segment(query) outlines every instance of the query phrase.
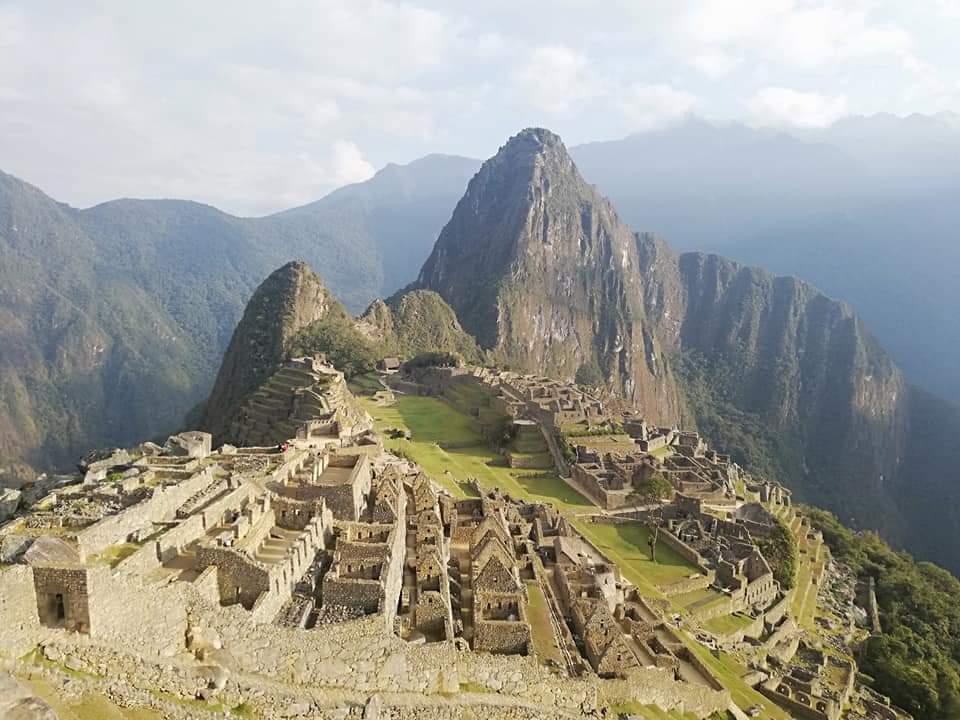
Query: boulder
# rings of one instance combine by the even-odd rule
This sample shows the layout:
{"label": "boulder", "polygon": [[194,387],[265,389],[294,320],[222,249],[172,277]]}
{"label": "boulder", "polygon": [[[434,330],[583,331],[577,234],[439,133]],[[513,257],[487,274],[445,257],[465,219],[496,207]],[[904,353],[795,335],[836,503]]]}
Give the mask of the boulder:
{"label": "boulder", "polygon": [[44,563],[65,564],[76,564],[80,562],[80,558],[76,549],[59,538],[48,536],[41,536],[34,541],[26,551],[23,556],[24,561],[31,566]]}
{"label": "boulder", "polygon": [[118,448],[112,449],[104,449],[91,451],[82,458],[79,464],[79,469],[84,473],[97,473],[101,471],[106,471],[116,466],[127,465],[131,464],[131,458],[126,449]]}
{"label": "boulder", "polygon": [[205,681],[207,688],[215,690],[223,690],[230,675],[229,671],[218,665],[209,665],[200,667],[197,674]]}
{"label": "boulder", "polygon": [[200,431],[188,431],[169,437],[163,448],[164,452],[171,455],[203,458],[210,454],[212,443],[212,436],[208,433]]}
{"label": "boulder", "polygon": [[22,495],[21,491],[16,489],[9,488],[7,489],[0,489],[0,523],[4,523],[13,517],[20,503]]}
{"label": "boulder", "polygon": [[18,562],[19,560],[34,541],[33,537],[15,534],[11,533],[0,538],[0,562],[7,563],[11,563]]}
{"label": "boulder", "polygon": [[148,441],[140,444],[140,450],[144,456],[155,456],[161,454],[163,448],[155,443]]}

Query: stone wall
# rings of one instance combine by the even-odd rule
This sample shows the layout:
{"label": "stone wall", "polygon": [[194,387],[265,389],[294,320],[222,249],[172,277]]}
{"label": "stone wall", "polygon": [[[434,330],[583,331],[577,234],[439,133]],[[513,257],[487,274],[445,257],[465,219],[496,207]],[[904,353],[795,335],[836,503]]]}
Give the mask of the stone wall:
{"label": "stone wall", "polygon": [[695,683],[675,681],[673,670],[665,668],[644,667],[633,670],[626,679],[611,679],[600,682],[598,688],[598,701],[613,704],[636,703],[644,705],[655,705],[665,710],[691,714],[699,718],[709,717],[715,713],[724,715],[731,701],[729,690],[705,687]]}
{"label": "stone wall", "polygon": [[221,523],[228,511],[237,512],[249,502],[252,496],[251,484],[243,483],[241,485],[204,508],[200,514],[203,519],[204,530],[208,530]]}
{"label": "stone wall", "polygon": [[528,654],[532,642],[529,623],[518,621],[503,621],[475,620],[474,627],[473,650],[501,654]]}
{"label": "stone wall", "polygon": [[98,643],[121,646],[133,642],[140,654],[156,657],[172,655],[182,647],[187,625],[186,608],[177,583],[161,587],[144,585],[140,579],[126,575],[116,575],[108,567],[89,568],[88,578],[92,635]]}
{"label": "stone wall", "polygon": [[763,684],[758,687],[759,692],[790,713],[791,717],[801,720],[838,720],[840,713],[840,708],[832,701],[810,698],[814,702],[813,706],[792,697],[787,696]]}
{"label": "stone wall", "polygon": [[214,479],[212,469],[208,468],[175,485],[158,486],[151,497],[116,514],[102,519],[77,533],[77,546],[82,560],[87,556],[101,552],[111,545],[125,542],[132,533],[152,523],[173,519],[177,509]]}
{"label": "stone wall", "polygon": [[217,580],[220,602],[226,605],[238,603],[248,610],[252,610],[260,594],[270,590],[270,578],[267,569],[262,565],[234,549],[209,545],[201,545],[196,552],[196,565],[197,569],[212,566],[217,567]]}
{"label": "stone wall", "polygon": [[162,563],[174,558],[179,554],[183,547],[204,535],[204,524],[202,515],[194,515],[170,528],[156,539],[145,544],[131,555],[119,563],[116,570],[127,573],[145,574],[161,566]]}
{"label": "stone wall", "polygon": [[35,565],[33,569],[34,590],[36,601],[36,609],[40,622],[45,625],[88,634],[93,631],[90,603],[90,590],[88,586],[88,570],[81,565],[71,566]]}
{"label": "stone wall", "polygon": [[0,647],[5,655],[20,657],[28,652],[45,636],[53,632],[41,626],[39,619],[33,568],[27,565],[14,565],[0,569]]}
{"label": "stone wall", "polygon": [[659,588],[664,595],[670,597],[710,587],[715,582],[715,571],[711,569],[704,574],[698,574],[697,576],[678,581],[664,586],[659,586]]}
{"label": "stone wall", "polygon": [[359,609],[368,614],[376,613],[380,608],[383,587],[378,579],[374,580],[334,577],[328,572],[323,581],[323,595],[324,605],[339,605]]}

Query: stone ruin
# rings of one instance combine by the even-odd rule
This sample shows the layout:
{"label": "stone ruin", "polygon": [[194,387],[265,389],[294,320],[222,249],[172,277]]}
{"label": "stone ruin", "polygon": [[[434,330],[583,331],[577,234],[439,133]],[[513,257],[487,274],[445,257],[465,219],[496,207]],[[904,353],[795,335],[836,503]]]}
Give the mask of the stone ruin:
{"label": "stone ruin", "polygon": [[[338,373],[318,363],[297,360],[269,380],[249,408],[259,414],[241,434],[254,444],[213,448],[207,433],[191,432],[173,436],[165,444],[105,452],[85,458],[75,484],[61,487],[0,529],[0,543],[11,565],[0,588],[0,634],[4,647],[21,655],[48,637],[81,653],[132,653],[141,659],[127,667],[182,655],[185,639],[198,637],[201,627],[214,627],[233,644],[234,662],[249,672],[276,672],[268,637],[284,637],[273,652],[293,653],[335,637],[363,636],[365,645],[392,649],[365,661],[377,674],[357,674],[357,688],[383,687],[414,691],[420,677],[432,691],[459,692],[456,676],[552,704],[595,708],[599,697],[656,703],[706,716],[727,706],[730,695],[704,667],[699,669],[661,619],[553,507],[517,501],[498,491],[477,490],[477,497],[455,498],[440,490],[419,468],[384,451]],[[320,682],[353,688],[350,674],[327,676],[341,659],[328,655],[304,672]],[[550,646],[560,652],[549,673],[536,658]],[[227,687],[219,678],[203,697]],[[286,415],[266,412],[288,401]],[[408,656],[426,670],[405,669]]]}

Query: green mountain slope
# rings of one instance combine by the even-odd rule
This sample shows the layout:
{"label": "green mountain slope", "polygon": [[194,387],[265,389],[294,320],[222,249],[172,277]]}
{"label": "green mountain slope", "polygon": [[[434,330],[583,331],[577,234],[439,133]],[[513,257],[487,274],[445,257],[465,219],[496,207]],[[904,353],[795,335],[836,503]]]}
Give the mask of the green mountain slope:
{"label": "green mountain slope", "polygon": [[224,351],[252,290],[275,268],[299,256],[322,270],[332,289],[352,311],[358,312],[376,297],[389,295],[412,277],[474,168],[473,160],[432,155],[407,166],[388,166],[371,180],[342,189],[313,204],[265,218],[238,218],[201,204],[175,200],[118,200],[80,211],[56,202],[28,184],[0,172],[0,408],[0,465],[9,460],[25,460],[38,469],[66,468],[89,447],[127,444],[176,429],[189,409],[208,395]]}

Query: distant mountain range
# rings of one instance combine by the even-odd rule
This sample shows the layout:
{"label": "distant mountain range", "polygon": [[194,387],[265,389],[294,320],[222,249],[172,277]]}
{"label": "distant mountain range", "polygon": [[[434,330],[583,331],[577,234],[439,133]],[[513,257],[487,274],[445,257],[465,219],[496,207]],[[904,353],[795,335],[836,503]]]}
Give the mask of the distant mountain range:
{"label": "distant mountain range", "polygon": [[389,294],[413,278],[474,169],[473,160],[431,155],[405,166],[389,165],[367,182],[338,190],[316,203],[265,218],[237,218],[205,205],[180,200],[118,200],[81,211],[57,202],[27,183],[0,172],[0,469],[17,460],[41,469],[68,467],[89,447],[126,444],[180,427],[186,412],[208,394],[222,356],[249,294],[273,269],[292,258],[302,258],[321,270],[330,287],[353,313],[361,311],[373,298]]}
{"label": "distant mountain range", "polygon": [[[91,446],[126,444],[179,427],[187,410],[206,397],[245,300],[270,271],[295,257],[307,261],[352,314],[413,281],[426,260],[419,285],[444,295],[466,329],[500,357],[573,375],[581,365],[601,365],[616,386],[663,418],[689,412],[720,443],[747,453],[849,520],[879,527],[927,557],[938,557],[957,536],[953,482],[960,412],[934,395],[913,390],[849,310],[799,283],[698,254],[679,257],[654,236],[642,235],[635,245],[640,279],[617,268],[631,228],[654,231],[682,250],[710,250],[809,280],[855,307],[911,380],[950,398],[960,397],[960,330],[953,273],[960,251],[955,241],[960,125],[954,115],[852,118],[825,130],[793,135],[693,120],[670,129],[574,148],[569,152],[582,176],[612,200],[612,207],[581,180],[560,183],[592,221],[580,240],[594,265],[566,279],[548,276],[547,254],[523,268],[542,293],[515,281],[497,284],[508,264],[489,243],[494,234],[517,236],[517,199],[495,184],[486,188],[503,206],[487,206],[488,195],[469,190],[436,248],[434,243],[480,163],[467,158],[430,156],[405,166],[389,166],[365,183],[345,187],[315,203],[264,218],[238,218],[190,201],[119,200],[84,210],[71,209],[12,176],[0,176],[0,465],[22,459],[39,468],[64,467]],[[581,226],[584,219],[560,214],[541,227],[544,242]],[[489,212],[473,242],[456,228],[472,204]],[[585,304],[533,320],[563,292]],[[488,302],[497,299],[514,312],[511,326],[498,325]],[[450,273],[459,273],[462,299],[451,293]],[[620,366],[611,361],[626,347],[632,350]],[[537,346],[523,345],[526,332],[539,338]],[[921,532],[918,517],[938,518]],[[486,284],[488,298],[466,288]],[[850,402],[823,402],[832,393]]]}

